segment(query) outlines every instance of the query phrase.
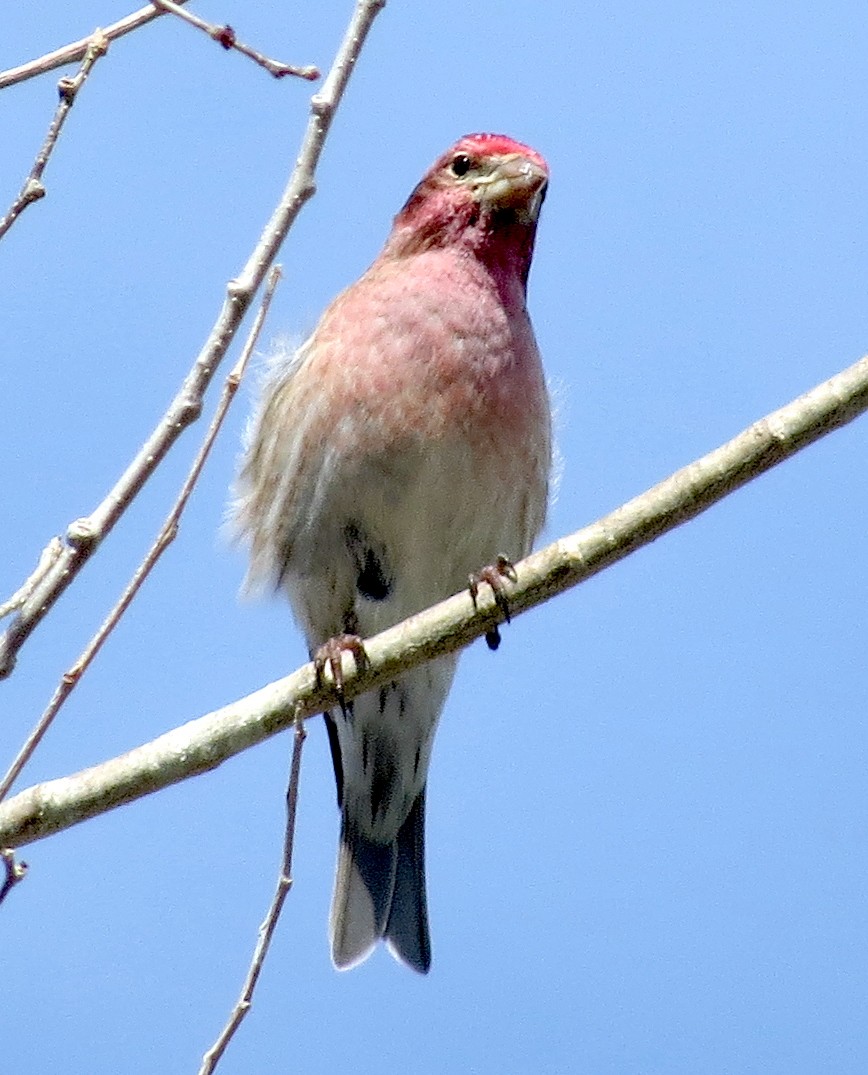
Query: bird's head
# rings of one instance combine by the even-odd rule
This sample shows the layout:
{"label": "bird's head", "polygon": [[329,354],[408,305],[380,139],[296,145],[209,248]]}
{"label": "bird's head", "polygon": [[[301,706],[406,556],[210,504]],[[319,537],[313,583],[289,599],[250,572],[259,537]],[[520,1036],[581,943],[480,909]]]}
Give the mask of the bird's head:
{"label": "bird's head", "polygon": [[548,169],[545,161],[536,151],[504,135],[474,134],[462,138],[436,161],[417,186],[396,218],[387,249],[394,256],[404,256],[436,247],[459,245],[471,248],[484,260],[500,263],[506,260],[526,279],[531,257],[537,221],[548,183]]}

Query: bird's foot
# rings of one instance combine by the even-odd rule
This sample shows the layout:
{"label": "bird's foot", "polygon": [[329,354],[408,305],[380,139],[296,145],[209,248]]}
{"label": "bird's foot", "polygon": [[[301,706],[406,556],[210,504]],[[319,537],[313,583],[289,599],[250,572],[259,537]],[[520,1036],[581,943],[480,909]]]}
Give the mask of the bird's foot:
{"label": "bird's foot", "polygon": [[358,672],[368,665],[368,659],[361,636],[350,633],[343,633],[328,640],[317,649],[312,658],[314,665],[317,685],[322,687],[324,671],[328,666],[341,707],[345,717],[347,713],[344,697],[344,681],[342,659],[344,652],[351,652]]}
{"label": "bird's foot", "polygon": [[[487,565],[469,576],[469,591],[475,607],[480,585],[483,581],[491,587],[496,605],[501,612],[506,623],[510,623],[510,613],[508,600],[503,580],[506,579],[511,582],[516,582],[517,578],[513,563],[505,556],[499,554],[493,564]],[[496,626],[485,634],[486,643],[491,650],[495,650],[499,647],[501,639],[498,627]]]}

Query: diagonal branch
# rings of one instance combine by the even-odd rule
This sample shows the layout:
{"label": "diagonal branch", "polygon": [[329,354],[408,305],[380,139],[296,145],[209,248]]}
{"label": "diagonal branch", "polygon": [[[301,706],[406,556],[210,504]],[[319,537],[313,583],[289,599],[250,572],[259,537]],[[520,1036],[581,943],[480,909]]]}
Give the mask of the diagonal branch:
{"label": "diagonal branch", "polygon": [[[0,90],[48,72],[59,67],[82,60],[94,35],[93,34],[62,47],[50,53],[12,69],[0,73]],[[164,10],[155,5],[149,4],[101,30],[100,33],[110,42],[165,14]],[[175,0],[180,5],[188,0]]]}
{"label": "diagonal branch", "polygon": [[235,50],[252,60],[274,77],[279,78],[290,75],[310,81],[320,78],[318,68],[310,65],[302,67],[279,62],[271,59],[259,51],[238,40],[234,29],[228,25],[218,26],[187,11],[172,0],[153,0],[154,5],[169,13],[173,14],[194,27],[203,31],[226,50]]}
{"label": "diagonal branch", "polygon": [[271,270],[259,309],[240,357],[228,376],[210,425],[178,495],[157,536],[116,603],[74,663],[63,675],[51,699],[0,783],[0,802],[4,799],[33,754],[64,704],[98,654],[108,637],[118,624],[160,558],[177,536],[181,518],[233,400],[271,304],[272,298],[281,274],[278,265]]}
{"label": "diagonal branch", "polygon": [[296,724],[289,781],[286,799],[287,818],[285,831],[283,853],[276,888],[264,921],[260,927],[256,947],[239,998],[217,1039],[204,1055],[199,1075],[211,1075],[241,1023],[251,1008],[253,996],[258,981],[286,899],[292,885],[292,862],[301,766],[301,756],[306,734],[304,722],[299,719]]}
{"label": "diagonal branch", "polygon": [[55,536],[42,551],[36,568],[21,585],[16,592],[0,604],[0,619],[4,618],[21,608],[25,604],[49,569],[63,551],[63,544],[59,538]]}
{"label": "diagonal branch", "polygon": [[[516,565],[517,582],[508,589],[511,613],[522,613],[594,575],[704,511],[750,481],[868,409],[868,362],[866,358],[751,426],[730,441],[579,532],[555,542]],[[195,720],[117,758],[81,772],[29,788],[0,806],[0,846],[12,847],[34,841],[184,779],[209,770],[248,747],[290,726],[295,719],[313,715],[337,704],[334,690],[318,683],[310,663],[293,674],[219,710]],[[400,672],[443,653],[456,651],[495,627],[501,615],[492,596],[482,593],[476,610],[468,592],[454,596],[365,642],[369,663],[362,669],[351,670],[351,658],[345,658],[344,693],[347,700],[394,678]]]}
{"label": "diagonal branch", "polygon": [[80,68],[74,77],[62,77],[58,83],[59,102],[45,138],[20,192],[7,213],[0,221],[0,239],[4,236],[27,206],[44,197],[46,193],[42,180],[43,174],[80,89],[88,77],[96,61],[107,52],[109,41],[100,31],[95,31],[88,42]]}
{"label": "diagonal branch", "polygon": [[277,255],[285,237],[303,205],[315,192],[314,176],[331,123],[367,35],[385,0],[358,0],[348,26],[322,90],[312,98],[310,115],[299,155],[282,197],[239,276],[230,282],[219,315],[195,363],[161,421],[103,501],[90,516],[74,521],[68,528],[65,547],[40,580],[0,640],[0,678],[11,673],[20,648],[112,529],[187,426],[198,418],[207,387],[231,343],[263,279]]}

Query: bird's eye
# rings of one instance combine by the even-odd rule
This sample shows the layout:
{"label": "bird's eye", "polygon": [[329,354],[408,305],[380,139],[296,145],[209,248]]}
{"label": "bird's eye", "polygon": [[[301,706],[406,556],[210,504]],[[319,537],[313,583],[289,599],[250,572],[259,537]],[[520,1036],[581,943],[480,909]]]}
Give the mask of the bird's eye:
{"label": "bird's eye", "polygon": [[462,177],[469,171],[472,165],[471,158],[465,154],[458,154],[453,159],[451,163],[451,171],[457,177]]}

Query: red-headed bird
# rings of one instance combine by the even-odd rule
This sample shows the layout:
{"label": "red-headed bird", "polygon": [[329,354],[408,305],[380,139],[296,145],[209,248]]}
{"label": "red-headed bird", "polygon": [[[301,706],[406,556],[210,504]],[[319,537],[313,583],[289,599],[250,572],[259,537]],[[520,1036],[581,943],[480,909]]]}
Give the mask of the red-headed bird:
{"label": "red-headed bird", "polygon": [[[526,307],[526,283],[549,170],[539,153],[503,135],[477,134],[463,137],[429,169],[399,213],[382,252],[365,274],[328,307],[310,339],[294,354],[279,357],[268,373],[243,458],[234,511],[237,531],[250,545],[249,583],[284,587],[312,651],[341,634],[369,637],[467,586],[468,576],[503,556],[518,559],[529,551],[544,522],[551,457],[551,421],[543,369]],[[424,824],[426,781],[434,733],[457,664],[455,655],[434,660],[326,715],[342,814],[339,854],[330,920],[331,956],[339,969],[364,961],[381,937],[398,959],[424,974],[431,964],[425,883]]]}

